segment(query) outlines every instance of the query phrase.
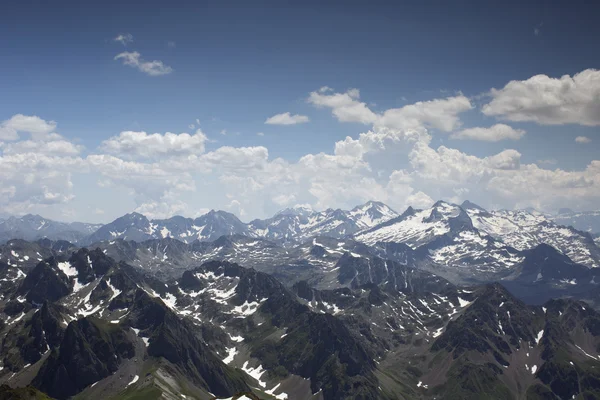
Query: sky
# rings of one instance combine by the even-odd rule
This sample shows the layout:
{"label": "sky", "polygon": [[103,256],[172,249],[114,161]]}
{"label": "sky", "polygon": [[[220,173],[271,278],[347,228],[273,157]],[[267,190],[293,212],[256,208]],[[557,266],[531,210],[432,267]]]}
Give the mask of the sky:
{"label": "sky", "polygon": [[352,207],[370,200],[380,200],[401,212],[408,206],[423,208],[438,200],[458,202],[468,199],[490,209],[531,207],[550,213],[564,206],[577,210],[600,209],[600,52],[596,50],[600,29],[600,3],[579,1],[481,2],[470,1],[377,2],[186,1],[140,2],[24,1],[0,4],[0,215],[38,214],[62,221],[108,222],[133,210],[158,219],[178,215],[196,217],[213,208],[232,212],[244,221],[271,216],[279,209],[302,204],[317,210]]}

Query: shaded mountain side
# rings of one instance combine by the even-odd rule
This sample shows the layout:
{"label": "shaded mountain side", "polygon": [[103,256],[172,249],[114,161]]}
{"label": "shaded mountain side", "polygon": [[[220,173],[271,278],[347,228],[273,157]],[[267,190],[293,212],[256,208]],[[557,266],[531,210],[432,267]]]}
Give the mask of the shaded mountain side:
{"label": "shaded mountain side", "polygon": [[590,354],[597,354],[600,349],[600,315],[584,303],[568,300],[553,300],[540,307],[530,307],[515,298],[499,285],[490,285],[466,310],[456,321],[450,322],[445,331],[431,346],[431,351],[441,370],[431,372],[425,377],[424,382],[431,378],[429,393],[451,399],[465,399],[562,398],[598,398],[600,394],[600,358]]}
{"label": "shaded mountain side", "polygon": [[150,297],[144,290],[137,290],[129,315],[125,324],[140,330],[149,337],[148,354],[153,357],[162,357],[186,371],[190,380],[218,396],[230,396],[237,392],[249,389],[241,373],[227,366],[212,353],[201,337],[197,333],[193,326],[177,317],[160,299]]}
{"label": "shaded mountain side", "polygon": [[[553,300],[540,307],[529,306],[498,284],[460,288],[435,275],[401,263],[366,254],[350,241],[317,239],[301,247],[320,259],[337,254],[330,276],[343,280],[345,288],[317,289],[304,279],[289,287],[271,275],[230,262],[210,261],[182,273],[178,278],[164,282],[146,275],[144,270],[110,258],[101,250],[81,249],[39,262],[18,285],[21,290],[0,301],[2,345],[0,381],[22,386],[31,384],[56,398],[159,398],[179,393],[192,398],[213,395],[226,399],[244,392],[254,392],[257,396],[307,400],[316,392],[325,399],[506,398],[596,396],[600,367],[600,317],[588,304],[570,300]],[[549,247],[532,250],[518,267],[527,281],[539,272],[550,282],[565,280],[569,260]],[[257,243],[228,236],[219,240],[217,244],[233,247]],[[166,238],[149,247],[167,253],[161,243],[171,245],[175,254],[183,243]],[[56,293],[56,300],[38,303],[34,297],[56,292],[57,288],[66,288],[66,294]],[[0,268],[0,280],[16,267]]]}
{"label": "shaded mountain side", "polygon": [[314,314],[307,307],[287,304],[283,298],[275,298],[266,301],[261,308],[262,312],[271,315],[272,326],[286,329],[287,335],[280,341],[261,340],[257,336],[253,346],[252,356],[263,360],[265,368],[284,375],[291,373],[311,379],[311,389],[315,393],[322,389],[323,396],[328,399],[363,398],[375,398],[377,394],[377,380],[373,374],[375,353],[364,341],[353,332],[339,319],[329,314]]}
{"label": "shaded mountain side", "polygon": [[574,262],[566,255],[546,244],[540,244],[534,248],[523,252],[524,258],[522,262],[518,264],[502,282],[513,294],[530,304],[535,304],[539,305],[553,298],[568,297],[590,301],[598,304],[599,299],[595,293],[599,292],[600,272],[595,268],[590,268]]}
{"label": "shaded mountain side", "polygon": [[93,317],[87,317],[70,323],[67,328],[59,348],[53,350],[33,381],[33,385],[39,389],[58,399],[65,399],[78,393],[86,387],[115,372],[123,360],[133,357],[135,353],[133,344],[127,334],[121,327]]}
{"label": "shaded mountain side", "polygon": [[[234,304],[242,304],[263,299],[258,311],[265,322],[248,332],[246,338],[251,348],[250,355],[262,361],[262,366],[276,376],[284,377],[290,374],[300,375],[311,380],[311,388],[314,394],[322,389],[324,397],[333,399],[354,398],[373,398],[377,392],[376,379],[373,374],[375,351],[356,333],[351,331],[340,319],[329,314],[314,313],[305,305],[300,303],[295,295],[274,278],[266,274],[225,262],[209,262],[193,272],[204,272],[216,276],[234,277],[238,279],[235,294],[231,299]],[[267,336],[275,329],[284,329],[288,334],[281,340],[274,340]]]}
{"label": "shaded mountain side", "polygon": [[24,296],[29,303],[41,304],[45,301],[55,301],[71,293],[72,289],[72,285],[69,278],[58,269],[58,261],[54,256],[44,261],[40,262],[25,278],[18,289],[17,294]]}
{"label": "shaded mountain side", "polygon": [[453,286],[450,282],[440,277],[424,271],[404,265],[398,262],[384,259],[377,257],[356,257],[346,252],[339,260],[335,267],[338,268],[338,280],[340,284],[347,285],[352,288],[357,288],[363,285],[371,283],[377,285],[382,285],[388,290],[393,290],[405,293],[423,292],[430,292],[441,293]]}
{"label": "shaded mountain side", "polygon": [[11,371],[16,372],[23,368],[24,365],[35,363],[41,359],[42,355],[51,349],[59,346],[64,336],[64,329],[61,323],[63,319],[62,315],[63,309],[61,306],[45,301],[41,308],[35,312],[31,318],[26,320],[22,325],[16,324],[5,334],[0,351],[3,366]]}

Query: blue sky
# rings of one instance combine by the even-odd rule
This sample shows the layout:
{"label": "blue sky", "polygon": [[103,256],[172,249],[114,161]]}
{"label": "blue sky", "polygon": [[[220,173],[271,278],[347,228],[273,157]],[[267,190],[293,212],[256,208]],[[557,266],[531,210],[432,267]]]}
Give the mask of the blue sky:
{"label": "blue sky", "polygon": [[[343,207],[370,197],[386,200],[399,209],[425,196],[455,200],[475,196],[487,207],[536,206],[549,211],[562,205],[589,209],[597,199],[596,175],[588,168],[600,153],[600,123],[593,117],[563,115],[564,109],[600,110],[598,80],[593,73],[563,96],[559,88],[554,92],[565,104],[540,105],[518,118],[516,110],[481,112],[493,98],[488,91],[541,74],[555,80],[600,68],[600,53],[594,50],[594,38],[600,37],[600,6],[587,2],[560,3],[548,1],[486,5],[480,2],[421,2],[414,4],[383,2],[176,2],[166,9],[163,2],[145,2],[143,6],[118,2],[22,1],[0,6],[0,46],[4,50],[0,70],[0,121],[10,121],[16,114],[57,122],[52,130],[79,148],[75,165],[56,164],[56,189],[47,185],[48,180],[32,166],[26,172],[35,175],[22,191],[13,181],[21,170],[0,177],[6,187],[14,188],[0,195],[0,205],[8,213],[38,212],[55,218],[106,221],[133,209],[163,217],[175,212],[191,216],[209,208],[228,209],[246,219],[268,215],[280,207],[306,202],[316,208]],[[524,197],[490,188],[493,172],[451,178],[452,184],[443,190],[431,173],[415,167],[414,148],[366,150],[351,165],[338,159],[329,173],[343,175],[347,186],[363,186],[351,194],[331,182],[311,180],[311,173],[327,165],[297,166],[306,155],[335,155],[334,146],[348,136],[357,141],[360,133],[375,132],[386,124],[346,122],[335,116],[335,107],[307,101],[311,93],[323,87],[333,88],[327,95],[359,89],[356,100],[377,115],[415,103],[464,96],[471,106],[454,113],[458,120],[447,130],[426,121],[408,128],[426,130],[428,148],[439,150],[440,145],[483,160],[509,149],[519,152],[519,164],[568,173],[575,183],[565,184],[561,173],[545,178],[547,186]],[[234,149],[265,148],[268,152],[255,176],[242,175],[219,163],[210,174],[191,167],[185,190],[164,176],[154,194],[110,174],[105,167],[90,166],[88,156],[106,153],[103,142],[125,131],[193,134],[199,128],[206,137],[202,151],[203,157],[227,145]],[[467,128],[492,126],[500,123],[525,132],[518,140],[453,140],[450,136]],[[111,156],[137,164],[129,167],[149,168],[149,162],[171,177],[179,174],[168,166],[176,155],[166,152],[142,159],[113,151]],[[159,60],[165,70],[157,76],[123,63],[122,53],[139,53],[137,62]],[[264,124],[268,117],[287,112],[306,117],[307,122],[290,125]],[[272,162],[280,157],[290,165],[280,171],[282,180],[266,184],[263,174],[274,175]],[[399,192],[391,189],[390,173],[401,170],[411,176]],[[520,181],[533,174],[520,168],[519,175],[497,177],[503,184]],[[241,177],[257,182],[254,188],[237,188],[232,182]],[[4,146],[4,162],[15,168],[10,156]],[[28,131],[20,129],[19,140],[28,140]],[[182,204],[174,208],[163,205],[176,200]],[[406,124],[395,123],[393,129],[407,129]],[[116,41],[117,36],[132,37],[129,41]],[[535,86],[543,100],[544,86]],[[426,178],[429,182],[421,188],[417,183]],[[505,100],[520,92],[506,92]],[[249,175],[248,165],[238,167]],[[114,204],[115,195],[124,199]]]}

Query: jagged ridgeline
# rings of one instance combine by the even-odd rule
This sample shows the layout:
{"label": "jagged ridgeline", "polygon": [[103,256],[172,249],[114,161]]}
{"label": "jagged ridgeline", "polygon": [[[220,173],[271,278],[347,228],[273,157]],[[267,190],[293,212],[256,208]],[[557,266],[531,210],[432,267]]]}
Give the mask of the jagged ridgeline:
{"label": "jagged ridgeline", "polygon": [[[586,303],[569,299],[550,300],[539,306],[527,305],[497,283],[460,287],[432,273],[368,253],[360,243],[335,239],[309,241],[306,248],[313,257],[327,257],[332,248],[340,249],[328,273],[321,276],[321,288],[302,279],[280,281],[278,277],[226,261],[199,262],[176,277],[159,280],[141,268],[108,257],[106,249],[77,249],[49,243],[17,242],[12,250],[23,260],[24,252],[40,257],[28,267],[0,262],[1,359],[0,398],[15,399],[361,399],[583,399],[600,398],[600,315]],[[543,247],[524,255],[520,276],[526,282],[540,273],[548,279],[565,278],[546,266],[545,261],[571,262]],[[414,255],[410,247],[389,244],[387,251],[410,260]]]}

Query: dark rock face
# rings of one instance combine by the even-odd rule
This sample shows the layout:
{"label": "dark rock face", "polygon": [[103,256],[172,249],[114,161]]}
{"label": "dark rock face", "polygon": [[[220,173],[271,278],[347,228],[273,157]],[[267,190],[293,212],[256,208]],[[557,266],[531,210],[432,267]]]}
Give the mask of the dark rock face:
{"label": "dark rock face", "polygon": [[[524,362],[538,363],[539,367],[530,371],[543,384],[535,383],[520,389],[529,398],[572,398],[584,393],[584,398],[595,398],[600,392],[600,372],[598,363],[583,357],[583,350],[574,344],[574,338],[585,339],[582,343],[591,343],[591,352],[597,352],[600,345],[600,315],[584,303],[568,300],[551,300],[542,307],[530,307],[516,299],[498,284],[488,286],[457,320],[449,323],[444,333],[436,340],[431,348],[432,352],[445,351],[452,355],[453,361],[447,373],[448,382],[433,389],[432,393],[448,395],[452,398],[503,398],[510,399],[515,397],[514,389],[502,377],[506,370],[510,370],[514,366],[508,361],[515,352],[527,352],[527,359],[536,350],[541,360],[532,359]],[[485,360],[492,360],[496,363],[481,363]]]}
{"label": "dark rock face", "polygon": [[130,358],[134,356],[134,346],[129,340],[124,330],[116,325],[112,325],[107,322],[93,318],[84,318],[77,321],[71,322],[67,328],[58,351],[54,350],[41,368],[33,383],[39,389],[58,399],[65,399],[79,392],[89,385],[115,372],[124,358]]}
{"label": "dark rock face", "polygon": [[544,244],[540,244],[533,249],[526,252],[525,259],[522,264],[521,279],[536,280],[547,279],[545,280],[576,279],[589,278],[593,272],[588,268],[582,265],[572,262],[569,257],[561,253],[551,246]]}
{"label": "dark rock face", "polygon": [[424,271],[409,267],[397,262],[383,259],[378,257],[355,257],[347,253],[341,257],[335,267],[339,267],[338,279],[341,284],[348,284],[353,288],[357,288],[367,284],[384,285],[387,290],[393,290],[404,293],[416,293],[433,292],[440,293],[452,286],[449,282],[444,279]]}
{"label": "dark rock face", "polygon": [[[534,342],[534,334],[543,328],[543,317],[538,313],[532,313],[525,304],[515,298],[501,285],[494,284],[488,286],[482,294],[469,307],[464,314],[455,321],[449,322],[445,332],[433,343],[432,352],[444,348],[457,357],[466,352],[473,350],[483,353],[497,351],[505,355],[512,354],[511,346],[518,348],[521,341]],[[499,325],[507,327],[503,336],[497,332]],[[501,303],[503,312],[499,313],[495,312]]]}
{"label": "dark rock face", "polygon": [[[21,324],[15,324],[6,334],[2,342],[1,353],[3,366],[14,372],[19,371],[25,364],[32,364],[41,359],[42,355],[52,348],[59,346],[64,333],[64,329],[60,324],[61,319],[60,314],[60,307],[45,301],[41,308],[35,312],[31,318],[26,320]],[[27,305],[29,303],[18,303]]]}
{"label": "dark rock face", "polygon": [[70,280],[63,273],[58,270],[56,258],[52,257],[46,261],[41,262],[26,276],[17,292],[20,295],[25,295],[28,302],[41,304],[46,300],[51,301],[55,301],[71,293],[72,289]]}
{"label": "dark rock face", "polygon": [[162,357],[185,370],[192,380],[218,396],[230,396],[237,392],[249,389],[240,373],[222,363],[208,348],[201,340],[190,325],[180,319],[159,300],[151,298],[145,291],[137,290],[129,321],[130,324],[150,335],[148,354],[154,357]]}

